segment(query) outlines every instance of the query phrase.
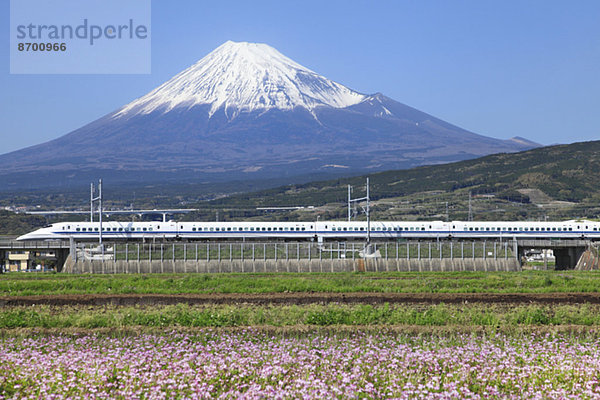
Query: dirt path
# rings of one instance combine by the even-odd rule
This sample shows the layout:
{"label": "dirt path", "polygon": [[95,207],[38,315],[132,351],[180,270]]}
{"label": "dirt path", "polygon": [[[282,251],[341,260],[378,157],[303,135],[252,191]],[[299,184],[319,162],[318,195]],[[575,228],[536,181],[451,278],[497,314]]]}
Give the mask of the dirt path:
{"label": "dirt path", "polygon": [[107,304],[128,306],[139,305],[162,305],[183,303],[188,304],[279,304],[283,305],[325,303],[343,303],[380,304],[384,303],[397,304],[437,304],[441,303],[454,304],[482,303],[487,304],[581,304],[585,303],[600,304],[600,293],[551,293],[547,294],[527,293],[504,294],[470,293],[461,294],[455,293],[339,293],[282,293],[260,294],[189,294],[167,295],[156,294],[88,295],[4,296],[0,297],[0,306],[19,306],[43,304],[60,306],[65,305],[103,305]]}

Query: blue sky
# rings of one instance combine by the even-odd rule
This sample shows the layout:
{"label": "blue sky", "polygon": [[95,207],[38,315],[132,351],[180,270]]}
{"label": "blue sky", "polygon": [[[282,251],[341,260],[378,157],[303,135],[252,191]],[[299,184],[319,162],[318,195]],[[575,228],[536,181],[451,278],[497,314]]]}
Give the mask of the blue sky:
{"label": "blue sky", "polygon": [[4,0],[0,9],[4,38],[0,47],[0,116],[0,154],[59,137],[114,110],[149,91],[204,56],[226,40],[264,42],[308,68],[363,93],[381,92],[392,98],[476,133],[501,138],[520,136],[546,144],[600,139],[600,1],[511,1],[474,0],[470,1],[291,1],[232,1],[156,0],[152,2],[152,73],[148,75],[9,75],[9,2]]}

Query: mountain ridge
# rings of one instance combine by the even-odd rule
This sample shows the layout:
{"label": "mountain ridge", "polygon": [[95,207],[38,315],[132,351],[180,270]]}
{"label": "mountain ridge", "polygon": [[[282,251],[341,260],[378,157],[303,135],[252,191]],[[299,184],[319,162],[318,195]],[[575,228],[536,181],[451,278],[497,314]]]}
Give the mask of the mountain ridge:
{"label": "mountain ridge", "polygon": [[389,98],[380,93],[365,95],[321,76],[286,57],[268,45],[227,42],[190,67],[151,91],[117,110],[57,139],[0,156],[0,185],[11,188],[41,186],[87,184],[94,173],[117,182],[137,172],[145,183],[154,176],[171,181],[179,180],[212,181],[262,179],[289,176],[292,183],[295,176],[329,173],[335,176],[456,161],[494,153],[524,150],[538,145],[525,139],[503,140],[483,136],[463,129]]}

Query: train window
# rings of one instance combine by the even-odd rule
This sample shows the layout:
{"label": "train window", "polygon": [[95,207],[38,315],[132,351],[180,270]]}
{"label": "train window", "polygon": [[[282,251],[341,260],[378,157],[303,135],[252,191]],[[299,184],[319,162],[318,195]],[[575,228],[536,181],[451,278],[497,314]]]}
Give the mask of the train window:
{"label": "train window", "polygon": [[81,228],[76,228],[76,232],[77,230],[79,233],[80,229]]}
{"label": "train window", "polygon": [[94,231],[98,231],[98,228],[94,228]]}
{"label": "train window", "polygon": [[196,231],[196,228],[194,227],[193,226],[192,231]]}
{"label": "train window", "polygon": [[242,231],[245,229],[243,227],[239,227],[238,230],[238,231]]}
{"label": "train window", "polygon": [[120,232],[123,231],[123,228],[118,228],[119,233]]}
{"label": "train window", "polygon": [[360,231],[364,231],[364,227],[360,227]]}
{"label": "train window", "polygon": [[65,227],[63,225],[62,230],[65,230]]}
{"label": "train window", "polygon": [[161,229],[160,228],[160,226],[157,226],[157,230]]}
{"label": "train window", "polygon": [[568,230],[571,231],[572,231],[572,228],[569,227]]}
{"label": "train window", "polygon": [[144,226],[143,231],[147,231],[147,228],[145,227]]}
{"label": "train window", "polygon": [[231,227],[229,227],[228,226],[227,231],[231,231]]}
{"label": "train window", "polygon": [[[305,227],[302,227],[302,231],[305,231]],[[312,229],[312,226],[311,227]]]}
{"label": "train window", "polygon": [[268,227],[267,230],[270,231],[273,229],[270,227]]}
{"label": "train window", "polygon": [[215,231],[220,231],[220,228],[218,227],[214,228],[217,230]]}
{"label": "train window", "polygon": [[490,230],[488,226],[485,230],[488,231]]}
{"label": "train window", "polygon": [[540,231],[540,228],[538,227],[534,230],[539,231]]}
{"label": "train window", "polygon": [[181,224],[180,229],[184,229],[184,226],[182,225]]}
{"label": "train window", "polygon": [[345,231],[347,231],[347,228],[345,227],[342,229]]}
{"label": "train window", "polygon": [[262,231],[265,231],[267,229],[264,227],[262,227]]}
{"label": "train window", "polygon": [[553,229],[552,227],[552,231],[556,231],[556,230],[555,226]]}
{"label": "train window", "polygon": [[595,231],[597,231],[597,228],[595,227],[592,229]]}
{"label": "train window", "polygon": [[151,227],[147,230],[152,231],[153,231],[153,227]]}

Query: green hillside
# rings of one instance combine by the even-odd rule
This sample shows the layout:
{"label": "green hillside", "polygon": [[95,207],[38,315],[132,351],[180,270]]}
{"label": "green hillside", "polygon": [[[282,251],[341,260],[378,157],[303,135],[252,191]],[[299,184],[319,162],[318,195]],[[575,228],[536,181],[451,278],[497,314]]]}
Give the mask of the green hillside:
{"label": "green hillside", "polygon": [[[465,219],[468,215],[468,203],[469,191],[472,195],[473,219],[508,219],[596,217],[600,210],[597,206],[600,199],[600,140],[566,145],[551,146],[513,154],[497,154],[477,159],[447,164],[421,167],[408,170],[390,171],[369,175],[371,184],[371,197],[375,202],[374,211],[376,216],[392,218],[445,218],[447,201],[449,218],[454,219]],[[268,190],[231,196],[197,205],[202,208],[223,209],[223,215],[247,214],[257,207],[282,206],[319,206],[314,212],[300,211],[289,213],[273,213],[269,216],[279,219],[311,217],[317,214],[340,218],[346,215],[347,184],[356,188],[353,197],[363,197],[366,176],[331,180],[299,185],[290,185]]]}
{"label": "green hillside", "polygon": [[[400,220],[442,219],[467,220],[469,207],[469,192],[472,196],[472,216],[474,220],[500,220],[598,218],[600,211],[600,141],[595,141],[540,148],[519,153],[492,155],[477,159],[447,164],[370,174],[373,218]],[[227,220],[234,219],[289,220],[343,219],[347,216],[347,184],[354,187],[353,198],[363,197],[366,176],[322,181],[298,185],[289,185],[261,191],[222,196],[215,200],[207,201],[201,199],[236,190],[219,188],[168,185],[137,188],[112,188],[106,196],[106,206],[117,208],[129,206],[131,193],[137,193],[136,204],[137,208],[199,208],[198,212],[176,217],[188,220]],[[82,216],[44,218],[4,212],[0,213],[0,234],[20,234],[54,221],[70,219],[77,220]],[[86,208],[89,194],[82,190],[78,193],[40,197],[21,195],[23,204],[44,204],[52,208],[75,207]],[[315,206],[295,211],[261,211],[257,207]],[[239,183],[237,190],[248,190],[252,183]],[[129,216],[120,218],[130,219],[139,217]],[[12,202],[19,198],[14,196]]]}

